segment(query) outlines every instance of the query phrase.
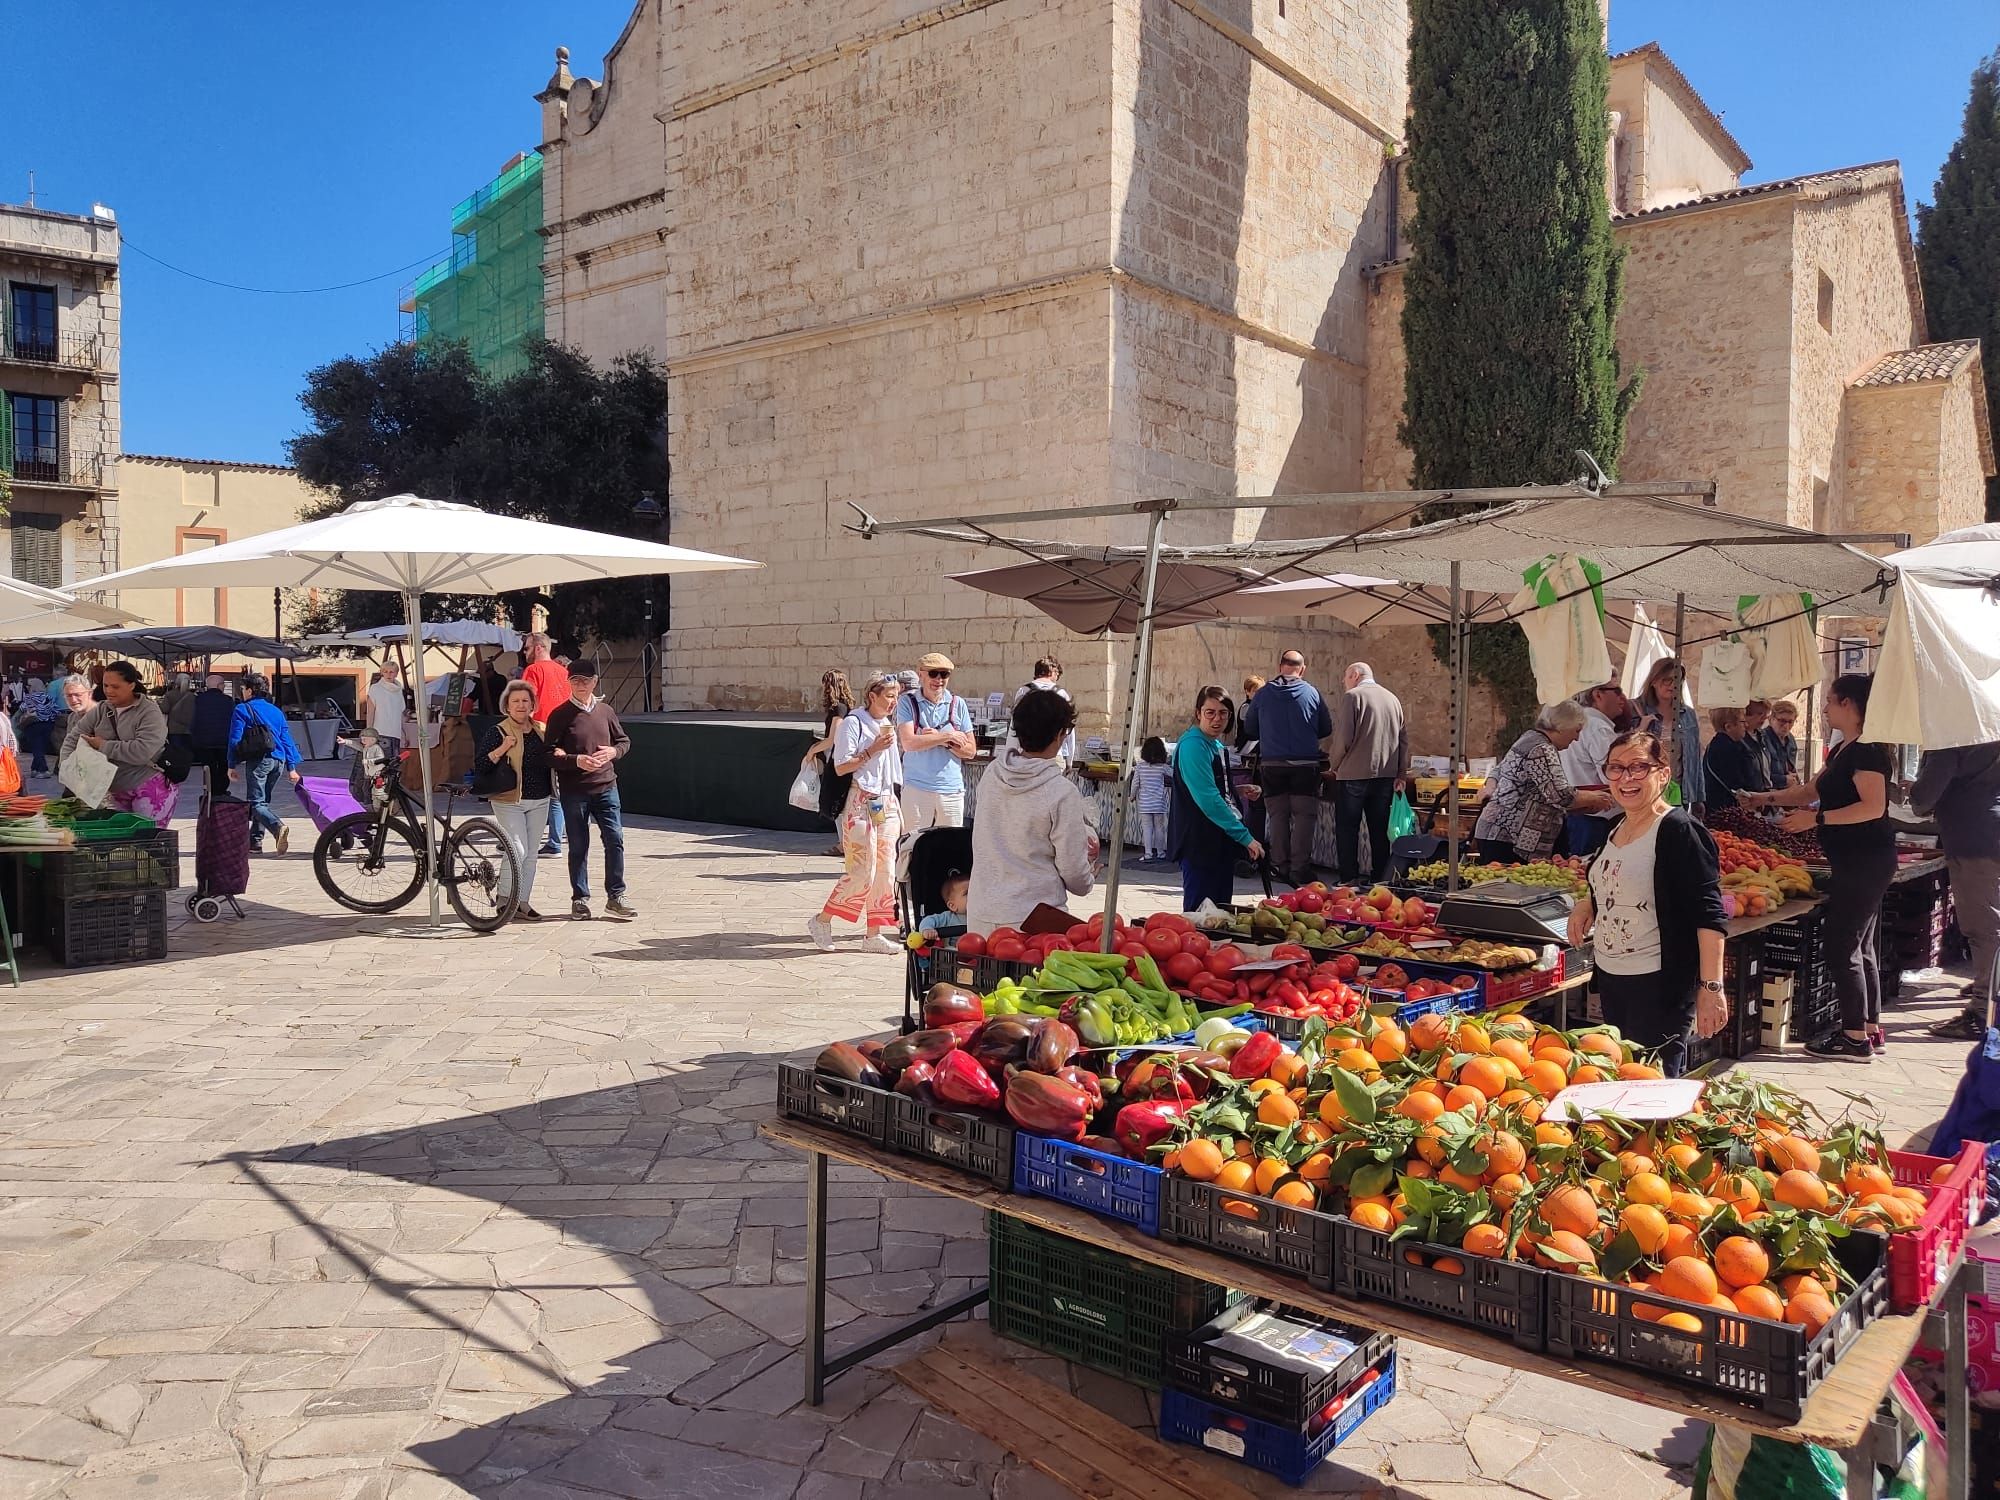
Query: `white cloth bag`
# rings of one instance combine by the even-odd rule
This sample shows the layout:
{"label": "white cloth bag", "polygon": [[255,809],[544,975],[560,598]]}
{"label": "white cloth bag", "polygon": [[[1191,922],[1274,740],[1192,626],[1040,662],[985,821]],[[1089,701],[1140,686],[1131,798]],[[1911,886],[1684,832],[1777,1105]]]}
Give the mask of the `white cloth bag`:
{"label": "white cloth bag", "polygon": [[1754,661],[1749,647],[1736,640],[1724,639],[1710,642],[1703,651],[1696,694],[1697,705],[1704,710],[1745,706],[1755,694],[1751,690]]}
{"label": "white cloth bag", "polygon": [[1749,691],[1752,697],[1774,699],[1785,697],[1817,684],[1820,678],[1820,661],[1813,621],[1807,613],[1812,597],[1801,592],[1760,595],[1737,611],[1743,628],[1742,639],[1754,657]]}
{"label": "white cloth bag", "polygon": [[1628,699],[1636,700],[1643,694],[1649,675],[1656,664],[1674,654],[1662,631],[1652,620],[1644,605],[1635,603],[1633,607],[1633,622],[1620,680],[1621,689]]}
{"label": "white cloth bag", "polygon": [[73,751],[59,763],[59,780],[81,801],[93,809],[105,806],[117,769],[102,752],[80,739]]}
{"label": "white cloth bag", "polygon": [[1862,739],[1867,742],[1914,745],[1930,750],[2000,741],[2000,599],[1981,586],[1930,581],[1905,568],[1901,573],[1875,677]]}
{"label": "white cloth bag", "polygon": [[1594,581],[1581,559],[1569,553],[1529,571],[1529,583],[1509,602],[1509,612],[1526,634],[1540,703],[1551,704],[1614,678]]}

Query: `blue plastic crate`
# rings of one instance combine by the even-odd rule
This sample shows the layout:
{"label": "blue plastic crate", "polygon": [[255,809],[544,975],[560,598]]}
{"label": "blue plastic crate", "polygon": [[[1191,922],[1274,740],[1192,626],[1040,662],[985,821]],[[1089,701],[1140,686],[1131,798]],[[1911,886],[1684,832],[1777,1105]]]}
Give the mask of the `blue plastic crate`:
{"label": "blue plastic crate", "polygon": [[1015,1146],[1014,1192],[1045,1197],[1079,1207],[1132,1226],[1148,1236],[1157,1236],[1160,1221],[1162,1186],[1166,1174],[1160,1168],[1071,1143],[1017,1131]]}
{"label": "blue plastic crate", "polygon": [[1158,1433],[1163,1439],[1200,1447],[1264,1470],[1293,1486],[1302,1485],[1321,1461],[1394,1396],[1396,1388],[1396,1357],[1393,1352],[1382,1362],[1380,1377],[1314,1435],[1242,1415],[1170,1387],[1162,1392]]}
{"label": "blue plastic crate", "polygon": [[[1371,959],[1377,968],[1386,963],[1398,964],[1412,979],[1425,978],[1450,982],[1462,976],[1473,977],[1474,987],[1446,996],[1432,997],[1453,1002],[1448,1008],[1471,1012],[1486,1009],[1488,986],[1486,972],[1472,967],[1415,960],[1387,959]],[[1411,1019],[1426,1013],[1447,1013],[1418,1008],[1411,1013]],[[1428,1007],[1432,1002],[1413,1002],[1420,1007]],[[1471,1003],[1461,997],[1475,997]]]}

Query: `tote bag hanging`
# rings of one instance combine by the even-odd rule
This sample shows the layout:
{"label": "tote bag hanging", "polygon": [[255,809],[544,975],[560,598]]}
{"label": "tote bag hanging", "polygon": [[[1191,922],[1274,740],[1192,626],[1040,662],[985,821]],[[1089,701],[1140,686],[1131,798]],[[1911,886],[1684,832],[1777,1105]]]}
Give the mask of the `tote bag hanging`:
{"label": "tote bag hanging", "polygon": [[1545,559],[1523,572],[1525,586],[1509,603],[1509,613],[1527,636],[1539,703],[1550,704],[1612,679],[1613,675],[1603,623],[1600,568],[1594,563],[1570,554]]}

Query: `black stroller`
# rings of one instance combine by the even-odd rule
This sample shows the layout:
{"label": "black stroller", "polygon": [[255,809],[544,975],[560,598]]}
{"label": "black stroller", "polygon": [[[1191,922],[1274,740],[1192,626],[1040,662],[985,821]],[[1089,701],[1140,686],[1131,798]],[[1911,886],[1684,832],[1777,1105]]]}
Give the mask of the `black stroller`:
{"label": "black stroller", "polygon": [[[907,933],[915,933],[924,918],[946,911],[942,886],[951,874],[969,875],[972,868],[972,831],[968,828],[931,828],[919,834],[911,843],[905,868],[897,890],[899,920]],[[952,951],[934,946],[930,952],[909,951],[903,1030],[915,1030],[918,1006],[931,984],[953,976],[936,963],[935,955]]]}

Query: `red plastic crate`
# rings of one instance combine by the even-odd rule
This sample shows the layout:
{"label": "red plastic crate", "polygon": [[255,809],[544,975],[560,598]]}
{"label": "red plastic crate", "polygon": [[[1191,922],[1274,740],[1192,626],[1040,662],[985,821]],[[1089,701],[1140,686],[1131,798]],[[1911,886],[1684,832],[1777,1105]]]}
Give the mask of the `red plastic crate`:
{"label": "red plastic crate", "polygon": [[1905,1313],[1925,1305],[1949,1269],[1983,1210],[1986,1186],[1985,1145],[1966,1142],[1944,1184],[1932,1190],[1932,1173],[1948,1159],[1892,1150],[1889,1155],[1892,1178],[1897,1184],[1925,1188],[1930,1202],[1916,1231],[1891,1235],[1888,1261],[1892,1305]]}
{"label": "red plastic crate", "polygon": [[1549,969],[1529,968],[1505,971],[1505,978],[1499,973],[1488,973],[1486,1003],[1489,1009],[1552,990],[1565,981],[1567,954],[1559,951],[1555,964]]}

